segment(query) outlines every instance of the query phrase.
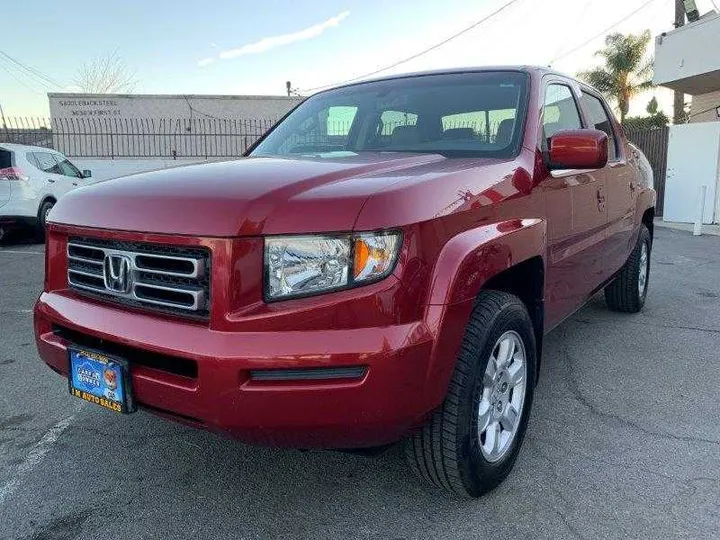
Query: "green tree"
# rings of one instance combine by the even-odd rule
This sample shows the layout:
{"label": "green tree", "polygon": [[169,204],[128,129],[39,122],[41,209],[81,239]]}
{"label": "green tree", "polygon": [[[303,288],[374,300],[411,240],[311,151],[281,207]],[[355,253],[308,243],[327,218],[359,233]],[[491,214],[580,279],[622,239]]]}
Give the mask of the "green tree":
{"label": "green tree", "polygon": [[651,115],[656,115],[658,112],[658,103],[656,97],[653,96],[649,102],[646,108],[646,111]]}
{"label": "green tree", "polygon": [[625,117],[623,124],[626,128],[642,130],[663,127],[669,124],[670,119],[663,111],[659,110],[657,99],[654,96],[648,103],[646,110],[649,114],[648,116]]}
{"label": "green tree", "polygon": [[616,101],[620,115],[621,123],[625,118],[629,109],[631,99],[638,94],[652,87],[652,59],[646,59],[646,51],[651,39],[651,34],[648,30],[639,35],[614,33],[606,36],[604,48],[596,52],[597,56],[604,58],[604,65],[591,70],[579,73],[579,77],[605,94]]}

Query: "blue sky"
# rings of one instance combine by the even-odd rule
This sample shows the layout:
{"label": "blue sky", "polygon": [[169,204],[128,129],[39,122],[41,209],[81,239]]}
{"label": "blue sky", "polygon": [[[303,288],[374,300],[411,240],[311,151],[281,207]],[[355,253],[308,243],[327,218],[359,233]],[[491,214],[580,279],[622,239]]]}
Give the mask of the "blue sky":
{"label": "blue sky", "polygon": [[[3,8],[3,35],[0,50],[49,76],[61,86],[37,82],[0,59],[0,102],[7,116],[48,115],[46,91],[73,91],[73,80],[81,64],[116,51],[135,74],[137,93],[283,94],[286,79],[301,89],[328,84],[366,73],[410,55],[441,40],[495,10],[508,0],[330,0],[261,2],[241,0],[127,0],[121,3],[92,0],[9,2]],[[438,49],[386,73],[454,66],[511,63],[546,64],[609,26],[648,0],[520,0],[489,22]],[[671,28],[673,0],[656,0],[618,26],[616,31],[637,32],[650,28],[655,34]],[[603,44],[600,37],[578,51],[559,60],[553,66],[570,73],[592,66],[596,61],[591,54]],[[701,13],[711,9],[710,0],[697,0]],[[663,93],[661,105],[668,100]]]}

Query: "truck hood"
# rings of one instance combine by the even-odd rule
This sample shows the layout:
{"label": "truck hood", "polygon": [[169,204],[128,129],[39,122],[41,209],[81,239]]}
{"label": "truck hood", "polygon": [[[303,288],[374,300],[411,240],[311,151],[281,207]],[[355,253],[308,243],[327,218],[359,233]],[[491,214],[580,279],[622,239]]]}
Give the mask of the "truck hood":
{"label": "truck hood", "polygon": [[55,206],[49,218],[50,222],[76,226],[142,232],[224,237],[351,230],[364,204],[369,196],[404,178],[426,175],[428,170],[450,160],[435,154],[368,153],[343,157],[290,159],[282,158],[248,158],[232,161],[180,167],[129,176],[77,189],[63,197]]}

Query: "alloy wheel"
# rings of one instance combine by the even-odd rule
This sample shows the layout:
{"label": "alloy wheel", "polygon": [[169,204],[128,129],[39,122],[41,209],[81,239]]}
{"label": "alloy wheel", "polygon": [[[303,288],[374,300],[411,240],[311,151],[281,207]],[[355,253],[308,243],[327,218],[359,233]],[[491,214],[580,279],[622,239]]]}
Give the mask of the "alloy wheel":
{"label": "alloy wheel", "polygon": [[481,451],[485,459],[491,462],[496,462],[503,458],[511,447],[519,426],[526,394],[526,356],[525,347],[521,338],[515,331],[506,331],[497,341],[489,358],[483,379],[483,388],[478,407],[477,422],[477,434]]}
{"label": "alloy wheel", "polygon": [[649,265],[649,255],[647,243],[643,242],[641,245],[641,250],[639,259],[638,282],[638,292],[641,298],[644,296],[646,289]]}

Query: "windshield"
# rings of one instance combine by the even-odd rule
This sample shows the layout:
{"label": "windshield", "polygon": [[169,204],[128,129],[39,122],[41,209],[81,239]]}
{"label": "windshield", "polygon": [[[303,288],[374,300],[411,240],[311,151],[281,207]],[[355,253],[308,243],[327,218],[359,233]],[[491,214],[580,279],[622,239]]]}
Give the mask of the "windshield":
{"label": "windshield", "polygon": [[343,157],[365,151],[437,153],[453,157],[510,157],[516,154],[520,141],[527,100],[527,74],[499,71],[418,76],[354,85],[318,94],[307,99],[281,122],[250,152],[250,156],[290,156]]}

